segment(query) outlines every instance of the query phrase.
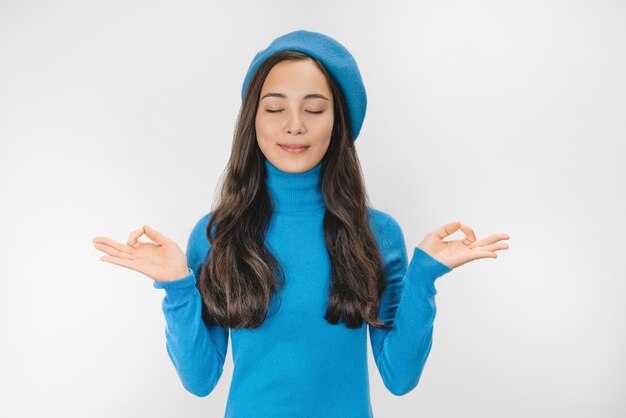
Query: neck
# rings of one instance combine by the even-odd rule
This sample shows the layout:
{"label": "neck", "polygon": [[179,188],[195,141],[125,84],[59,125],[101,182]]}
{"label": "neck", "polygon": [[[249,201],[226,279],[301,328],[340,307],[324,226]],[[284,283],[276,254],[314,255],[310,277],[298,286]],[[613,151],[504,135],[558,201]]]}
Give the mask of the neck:
{"label": "neck", "polygon": [[322,208],[326,206],[321,189],[320,179],[322,161],[320,161],[316,166],[302,173],[291,173],[283,171],[272,164],[269,160],[265,159],[264,162],[266,169],[265,182],[272,199],[274,206],[274,211],[279,212],[296,212]]}

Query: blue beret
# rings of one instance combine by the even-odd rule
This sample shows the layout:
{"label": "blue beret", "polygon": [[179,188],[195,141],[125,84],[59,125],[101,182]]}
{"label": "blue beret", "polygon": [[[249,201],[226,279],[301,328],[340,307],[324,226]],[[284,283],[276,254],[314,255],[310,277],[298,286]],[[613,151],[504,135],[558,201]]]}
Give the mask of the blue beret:
{"label": "blue beret", "polygon": [[358,137],[366,112],[367,98],[365,89],[359,69],[355,60],[348,50],[341,44],[329,36],[316,32],[304,30],[298,30],[281,36],[272,41],[268,47],[258,52],[251,63],[244,80],[241,92],[242,100],[250,80],[260,65],[272,55],[282,50],[293,50],[305,53],[319,60],[333,76],[339,85],[346,99],[352,131],[353,141]]}

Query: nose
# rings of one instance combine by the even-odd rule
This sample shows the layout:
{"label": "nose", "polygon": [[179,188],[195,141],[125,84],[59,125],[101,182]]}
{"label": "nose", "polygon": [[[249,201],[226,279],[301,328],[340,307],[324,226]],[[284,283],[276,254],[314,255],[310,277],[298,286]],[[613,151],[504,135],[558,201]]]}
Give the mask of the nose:
{"label": "nose", "polygon": [[292,112],[292,116],[289,119],[286,126],[286,132],[292,134],[300,134],[304,132],[304,127],[301,120],[298,115],[297,112]]}

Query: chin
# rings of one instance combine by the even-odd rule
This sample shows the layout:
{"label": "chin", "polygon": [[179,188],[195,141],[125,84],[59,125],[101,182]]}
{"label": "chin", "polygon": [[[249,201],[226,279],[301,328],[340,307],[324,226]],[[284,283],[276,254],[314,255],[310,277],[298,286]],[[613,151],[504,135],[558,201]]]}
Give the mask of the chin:
{"label": "chin", "polygon": [[276,166],[281,170],[290,173],[299,173],[307,171],[312,168],[316,164],[311,163],[309,159],[298,160],[287,158],[279,158]]}

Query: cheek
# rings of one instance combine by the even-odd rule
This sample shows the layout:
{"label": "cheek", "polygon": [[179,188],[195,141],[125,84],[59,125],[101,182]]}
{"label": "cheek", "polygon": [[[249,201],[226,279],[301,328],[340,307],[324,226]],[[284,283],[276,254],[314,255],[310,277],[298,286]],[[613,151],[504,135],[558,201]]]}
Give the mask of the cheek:
{"label": "cheek", "polygon": [[332,115],[329,117],[325,118],[325,119],[320,125],[320,132],[322,136],[326,137],[330,137],[332,133],[334,120],[333,116]]}
{"label": "cheek", "polygon": [[256,119],[256,123],[257,127],[264,130],[269,131],[275,130],[277,127],[281,126],[281,118],[274,115],[258,115]]}
{"label": "cheek", "polygon": [[257,117],[255,123],[255,127],[258,139],[262,141],[267,141],[271,135],[272,130],[272,126],[270,122],[265,118],[261,116],[262,117]]}
{"label": "cheek", "polygon": [[323,121],[319,121],[320,123],[316,124],[314,135],[312,136],[314,142],[317,146],[317,151],[323,154],[328,147],[330,143],[333,129],[333,120],[334,119],[330,118]]}

